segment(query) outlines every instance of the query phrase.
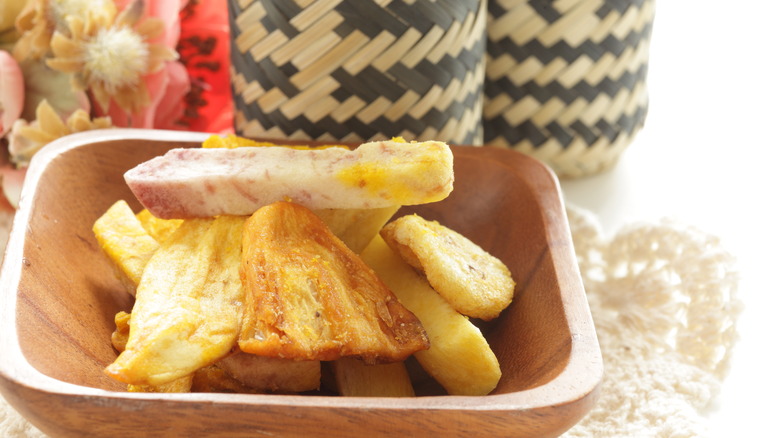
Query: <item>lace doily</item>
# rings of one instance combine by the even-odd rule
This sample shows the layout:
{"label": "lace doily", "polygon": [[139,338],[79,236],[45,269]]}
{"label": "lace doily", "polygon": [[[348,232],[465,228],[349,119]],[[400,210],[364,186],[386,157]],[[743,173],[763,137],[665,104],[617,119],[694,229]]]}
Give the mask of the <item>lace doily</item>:
{"label": "lace doily", "polygon": [[[737,297],[738,277],[732,256],[722,248],[717,238],[691,227],[665,221],[627,226],[610,239],[604,237],[595,217],[587,211],[569,205],[568,214],[575,248],[604,358],[604,377],[599,401],[584,419],[564,435],[568,438],[587,437],[706,437],[705,411],[717,394],[728,370],[732,349],[737,339],[736,322],[742,306]],[[0,437],[45,437],[0,398]]]}
{"label": "lace doily", "polygon": [[611,239],[605,239],[594,216],[587,211],[570,206],[567,211],[576,252],[604,360],[604,375],[600,399],[593,410],[564,436],[569,437],[706,437],[705,411],[717,394],[728,370],[733,347],[737,339],[736,322],[742,306],[737,297],[738,277],[733,257],[722,248],[717,238],[694,228],[667,221],[626,226]]}

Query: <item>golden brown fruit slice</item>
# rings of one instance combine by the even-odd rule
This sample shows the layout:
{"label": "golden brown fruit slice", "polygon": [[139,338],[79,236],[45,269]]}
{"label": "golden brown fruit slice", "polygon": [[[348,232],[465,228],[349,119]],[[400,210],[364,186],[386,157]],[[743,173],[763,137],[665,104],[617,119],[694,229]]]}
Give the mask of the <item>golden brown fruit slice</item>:
{"label": "golden brown fruit slice", "polygon": [[235,344],[241,325],[242,303],[244,296],[238,271],[241,259],[241,236],[245,217],[222,216],[212,220],[202,219],[185,221],[171,237],[163,243],[147,264],[139,284],[130,322],[130,331],[125,350],[105,369],[108,375],[123,382],[136,385],[159,385],[187,375],[224,357]]}
{"label": "golden brown fruit slice", "polygon": [[466,316],[460,314],[436,292],[430,286],[427,281],[390,249],[381,237],[377,236],[361,255],[364,260],[391,289],[405,306],[417,315],[425,328],[430,339],[430,349],[415,353],[415,357],[428,374],[436,380],[452,395],[484,395],[490,393],[496,386],[501,376],[501,370],[497,359],[486,340],[478,328],[472,324]]}
{"label": "golden brown fruit slice", "polygon": [[256,390],[245,385],[231,376],[224,370],[213,364],[200,369],[193,373],[193,378],[191,392],[242,393],[250,394],[251,393],[261,393],[262,391]]}
{"label": "golden brown fruit slice", "polygon": [[343,358],[330,362],[339,393],[343,396],[369,397],[414,397],[415,393],[404,362],[398,362],[369,365],[358,359],[348,358]]}
{"label": "golden brown fruit slice", "polygon": [[406,215],[395,220],[383,228],[380,233],[389,246],[397,252],[404,260],[415,268],[424,273],[431,286],[460,313],[472,317],[488,320],[495,318],[511,303],[514,295],[515,283],[509,270],[503,262],[490,254],[464,236],[434,221],[428,221],[417,215]]}
{"label": "golden brown fruit slice", "polygon": [[[342,396],[415,396],[414,390],[403,362],[369,365],[358,359],[342,358],[329,363],[337,389]],[[331,231],[346,244],[348,248],[357,253],[361,252],[401,206],[372,209],[329,209],[312,211],[326,223]]]}
{"label": "golden brown fruit slice", "polygon": [[428,347],[428,341],[423,328],[415,316],[401,305],[392,293],[363,262],[338,239],[316,215],[306,208],[290,202],[278,202],[259,209],[247,221],[244,229],[241,273],[246,293],[246,305],[239,345],[243,351],[254,354],[304,360],[333,360],[343,356],[358,356],[369,362],[403,360],[414,352]]}
{"label": "golden brown fruit slice", "polygon": [[321,377],[321,363],[317,361],[307,361],[258,356],[239,351],[224,358],[214,365],[223,370],[230,376],[248,387],[258,391],[292,393],[319,389]]}
{"label": "golden brown fruit slice", "polygon": [[151,256],[159,247],[158,241],[148,234],[125,200],[119,200],[110,207],[93,225],[93,232],[102,250],[112,262],[119,278],[125,288],[131,295],[135,295],[137,286],[146,265]]}

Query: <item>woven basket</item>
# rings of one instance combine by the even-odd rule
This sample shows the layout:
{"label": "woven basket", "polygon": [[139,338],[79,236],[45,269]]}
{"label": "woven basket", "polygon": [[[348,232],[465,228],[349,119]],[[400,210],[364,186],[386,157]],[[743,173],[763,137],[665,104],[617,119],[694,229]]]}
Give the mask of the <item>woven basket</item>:
{"label": "woven basket", "polygon": [[561,177],[578,177],[599,172],[612,166],[645,122],[648,105],[646,82],[649,43],[654,15],[655,0],[490,0],[488,16],[488,40],[484,111],[484,140],[486,144],[509,147],[542,159]]}
{"label": "woven basket", "polygon": [[487,0],[229,0],[229,7],[232,39],[231,56],[231,82],[236,110],[235,128],[238,134],[253,137],[308,139],[332,141],[362,141],[402,136],[410,140],[440,140],[454,143],[481,144],[487,12]]}

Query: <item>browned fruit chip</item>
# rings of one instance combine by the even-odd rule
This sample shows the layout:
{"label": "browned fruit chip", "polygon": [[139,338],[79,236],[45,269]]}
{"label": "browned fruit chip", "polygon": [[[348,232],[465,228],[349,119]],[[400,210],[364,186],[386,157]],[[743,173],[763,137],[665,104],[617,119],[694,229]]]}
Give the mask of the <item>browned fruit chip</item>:
{"label": "browned fruit chip", "polygon": [[257,210],[244,226],[241,275],[246,295],[246,307],[238,345],[243,351],[259,355],[310,360],[332,360],[342,357],[359,357],[368,362],[400,361],[419,350],[429,348],[428,339],[420,322],[411,312],[401,305],[393,294],[364,262],[330,231],[323,221],[305,207],[289,202],[277,202]]}
{"label": "browned fruit chip", "polygon": [[319,361],[303,361],[259,356],[238,351],[235,353],[227,356],[214,365],[221,369],[234,379],[252,390],[291,393],[319,389],[321,378],[321,365]]}

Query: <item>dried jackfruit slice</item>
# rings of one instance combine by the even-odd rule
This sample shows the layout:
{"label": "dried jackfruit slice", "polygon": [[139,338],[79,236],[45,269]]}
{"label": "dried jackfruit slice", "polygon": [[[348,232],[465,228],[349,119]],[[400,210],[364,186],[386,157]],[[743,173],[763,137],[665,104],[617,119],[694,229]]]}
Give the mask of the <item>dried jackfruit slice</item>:
{"label": "dried jackfruit slice", "polygon": [[274,357],[264,357],[238,351],[217,362],[215,366],[223,370],[232,378],[253,390],[270,392],[293,393],[319,389],[321,378],[321,361],[312,361],[285,359]]}
{"label": "dried jackfruit slice", "polygon": [[328,148],[333,147],[348,149],[348,147],[344,145],[321,145],[317,146],[295,145],[284,145],[268,142],[258,141],[232,134],[225,135],[227,136],[212,135],[202,142],[202,148],[223,148],[232,149],[240,147],[256,147],[279,146],[295,149],[302,149],[311,150]]}
{"label": "dried jackfruit slice", "polygon": [[157,240],[150,236],[125,200],[118,200],[93,224],[93,232],[101,249],[112,262],[120,282],[131,295],[135,295],[136,289],[148,260],[159,247]]}
{"label": "dried jackfruit slice", "polygon": [[135,215],[149,235],[153,237],[156,241],[161,242],[165,241],[182,223],[182,219],[162,219],[152,215],[150,211],[146,209],[143,209]]}
{"label": "dried jackfruit slice", "polygon": [[[240,387],[243,392],[270,392],[293,393],[319,389],[321,377],[321,366],[319,361],[299,361],[253,355],[238,351],[223,358],[212,365],[203,368],[190,375],[159,385],[128,385],[128,392],[189,392],[193,383],[199,387],[193,389],[199,391],[205,387],[220,388],[217,392],[229,391]],[[112,334],[112,344],[118,352],[124,351],[129,334],[129,325],[131,314],[121,311],[115,315],[116,330]],[[197,376],[195,382],[192,376]]]}
{"label": "dried jackfruit slice", "polygon": [[188,375],[200,368],[215,362],[228,354],[236,342],[241,325],[242,304],[244,296],[238,271],[241,259],[241,237],[245,217],[222,216],[215,219],[201,219],[184,221],[173,235],[163,243],[148,262],[138,287],[130,324],[130,330],[125,349],[105,370],[108,375],[120,381],[135,385],[160,385]]}
{"label": "dried jackfruit slice", "polygon": [[515,283],[508,268],[502,261],[485,251],[466,237],[435,221],[428,221],[417,215],[406,215],[395,220],[383,228],[380,233],[389,246],[395,250],[404,260],[416,269],[424,273],[432,287],[459,312],[465,315],[486,320],[495,319],[511,302],[514,295]]}
{"label": "dried jackfruit slice", "polygon": [[126,346],[129,335],[131,314],[123,311],[121,311],[115,314],[114,320],[116,328],[111,337],[112,346],[118,351],[120,352],[124,351]]}
{"label": "dried jackfruit slice", "polygon": [[289,202],[278,202],[258,209],[247,221],[244,229],[241,274],[246,294],[245,311],[239,342],[242,351],[258,355],[310,360],[333,360],[343,356],[359,357],[368,362],[399,361],[428,346],[427,336],[418,319],[398,302],[394,295],[362,261],[339,240],[317,216],[305,207]]}
{"label": "dried jackfruit slice", "polygon": [[249,147],[270,146],[274,146],[274,143],[264,142],[260,142],[231,134],[225,136],[215,135],[210,135],[207,139],[203,141],[201,146],[204,148],[226,148]]}
{"label": "dried jackfruit slice", "polygon": [[404,362],[368,365],[358,359],[348,358],[342,358],[329,363],[331,367],[339,394],[343,396],[364,397],[412,397],[416,395]]}
{"label": "dried jackfruit slice", "polygon": [[[178,393],[190,392],[193,380],[193,375],[188,375],[169,382],[158,385],[128,385],[126,389],[130,392]],[[116,328],[111,337],[112,344],[117,351],[124,351],[129,335],[129,331],[131,314],[123,311],[121,311],[116,314],[114,319]]]}
{"label": "dried jackfruit slice", "polygon": [[200,369],[193,373],[193,378],[191,392],[232,393],[243,393],[247,394],[256,393],[262,393],[263,391],[255,389],[245,385],[236,379],[229,375],[226,371],[214,364]]}

